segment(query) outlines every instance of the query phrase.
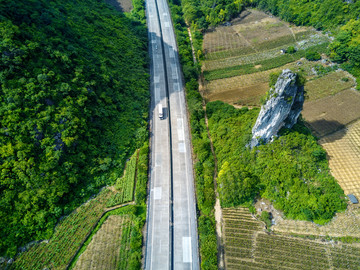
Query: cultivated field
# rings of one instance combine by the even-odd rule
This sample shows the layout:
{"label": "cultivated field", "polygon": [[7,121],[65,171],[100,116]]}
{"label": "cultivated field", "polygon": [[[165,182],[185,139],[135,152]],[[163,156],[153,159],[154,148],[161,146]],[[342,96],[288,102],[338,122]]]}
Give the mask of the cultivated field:
{"label": "cultivated field", "polygon": [[102,269],[106,270],[111,269],[119,269],[120,261],[120,247],[123,247],[123,250],[129,249],[128,245],[130,241],[122,241],[122,239],[130,239],[129,233],[130,231],[131,219],[126,216],[110,215],[101,227],[99,231],[94,235],[86,250],[82,253],[73,269],[79,270],[84,269]]}
{"label": "cultivated field", "polygon": [[[220,26],[211,31],[207,32],[204,36],[203,49],[205,56],[205,61],[203,61],[203,69],[206,80],[211,80],[240,75],[245,71],[238,73],[228,71],[239,69],[239,65],[247,65],[246,72],[251,73],[276,67],[295,61],[305,55],[305,49],[315,46],[323,50],[322,44],[327,44],[328,38],[312,29],[305,27],[295,27],[257,10],[247,10],[242,13],[240,17],[232,21],[232,26]],[[297,52],[293,54],[282,54],[281,49],[286,49],[290,46],[297,47]],[[217,73],[214,77],[210,75],[217,69]]]}
{"label": "cultivated field", "polygon": [[57,226],[53,235],[49,241],[34,245],[27,251],[20,254],[12,265],[12,269],[56,269],[65,269],[71,261],[74,256],[94,227],[104,212],[107,202],[115,193],[108,189],[104,189],[98,196],[78,208],[72,213],[61,221]]}
{"label": "cultivated field", "polygon": [[306,102],[302,114],[306,121],[317,136],[321,137],[334,132],[343,128],[350,123],[351,123],[360,118],[360,94],[357,90],[347,89],[333,96],[330,96],[320,99],[314,101]]}
{"label": "cultivated field", "polygon": [[136,151],[126,166],[126,171],[123,177],[117,180],[117,191],[113,187],[104,189],[94,198],[79,207],[68,216],[63,219],[57,226],[53,235],[49,240],[33,246],[26,251],[20,254],[12,265],[11,269],[43,269],[47,268],[52,269],[66,269],[85,241],[97,224],[104,213],[120,206],[116,206],[133,200],[134,194],[135,179],[136,175],[138,151]]}
{"label": "cultivated field", "polygon": [[306,221],[293,220],[285,219],[277,219],[276,225],[272,226],[272,230],[276,232],[300,235],[330,236],[333,237],[342,237],[347,236],[359,238],[360,236],[360,208],[355,208],[349,207],[345,212],[341,213],[337,213],[333,220],[324,226],[318,226],[312,222]]}
{"label": "cultivated field", "polygon": [[[360,120],[351,125],[347,126],[347,128],[325,137],[318,142],[324,147],[328,154],[329,158],[329,164],[333,175],[344,190],[345,194],[354,194],[360,200]],[[359,108],[360,101],[358,101],[356,110],[359,114],[360,109]]]}
{"label": "cultivated field", "polygon": [[290,63],[280,67],[260,72],[227,78],[204,82],[202,92],[207,101],[221,100],[230,104],[248,106],[259,106],[261,97],[269,90],[269,74],[275,72],[288,68],[296,72],[302,72],[306,77],[308,81],[306,83],[305,88],[307,95],[306,103],[335,94],[347,89],[350,89],[355,86],[355,81],[347,72],[339,70],[330,72],[323,75],[314,75],[313,68],[320,66],[318,63],[311,62],[304,59],[300,59],[301,65],[294,63]]}
{"label": "cultivated field", "polygon": [[360,246],[355,244],[348,244],[323,241],[308,240],[300,237],[293,237],[283,234],[269,234],[265,232],[263,224],[252,217],[247,209],[243,208],[229,208],[223,210],[223,228],[225,247],[225,261],[226,269],[310,269],[358,269],[360,262]]}

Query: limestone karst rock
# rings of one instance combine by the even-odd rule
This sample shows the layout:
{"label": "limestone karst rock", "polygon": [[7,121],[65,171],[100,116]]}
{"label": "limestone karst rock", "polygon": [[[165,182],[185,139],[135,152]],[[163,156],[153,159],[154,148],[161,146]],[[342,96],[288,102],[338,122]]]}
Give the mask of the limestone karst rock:
{"label": "limestone karst rock", "polygon": [[288,69],[284,69],[278,78],[275,86],[270,89],[268,98],[266,102],[262,107],[256,122],[252,130],[252,139],[249,145],[252,148],[260,144],[260,142],[265,143],[271,141],[274,136],[276,136],[279,131],[282,127],[291,128],[296,123],[302,109],[304,101],[304,89],[303,85],[298,85],[297,74]]}

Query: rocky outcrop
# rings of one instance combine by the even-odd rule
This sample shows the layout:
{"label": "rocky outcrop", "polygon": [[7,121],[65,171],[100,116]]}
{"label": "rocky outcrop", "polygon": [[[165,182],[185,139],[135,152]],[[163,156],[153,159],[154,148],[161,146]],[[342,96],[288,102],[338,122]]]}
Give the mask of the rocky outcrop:
{"label": "rocky outcrop", "polygon": [[269,91],[266,103],[262,107],[256,122],[252,130],[252,139],[249,146],[252,148],[262,143],[266,143],[272,140],[277,134],[282,127],[291,128],[296,123],[302,109],[304,101],[304,87],[298,84],[297,75],[288,69],[284,69],[278,78],[276,84]]}

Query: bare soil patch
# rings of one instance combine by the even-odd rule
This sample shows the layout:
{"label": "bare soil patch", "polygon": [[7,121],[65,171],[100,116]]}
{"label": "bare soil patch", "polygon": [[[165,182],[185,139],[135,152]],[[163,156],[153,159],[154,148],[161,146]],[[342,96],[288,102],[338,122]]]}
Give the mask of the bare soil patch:
{"label": "bare soil patch", "polygon": [[360,101],[360,93],[355,90],[348,89],[350,90],[345,90],[333,96],[330,96],[317,100],[304,103],[304,108],[302,114],[306,121],[317,136],[322,137],[341,129],[352,122],[360,118],[360,111],[359,107]]}
{"label": "bare soil patch", "polygon": [[130,12],[133,8],[132,1],[130,0],[105,0],[106,3],[112,6],[119,11],[126,12]]}

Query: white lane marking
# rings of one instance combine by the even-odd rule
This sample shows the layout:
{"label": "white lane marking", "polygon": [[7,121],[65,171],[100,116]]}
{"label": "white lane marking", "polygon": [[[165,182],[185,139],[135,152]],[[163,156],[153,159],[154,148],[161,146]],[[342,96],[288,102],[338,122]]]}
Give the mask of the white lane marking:
{"label": "white lane marking", "polygon": [[160,91],[160,87],[155,86],[155,104],[159,103],[160,99],[160,95],[161,95]]}
{"label": "white lane marking", "polygon": [[154,76],[154,83],[159,83],[160,81],[160,76]]}
{"label": "white lane marking", "polygon": [[157,167],[161,165],[161,159],[162,161],[161,157],[161,154],[155,154],[155,166]]}
{"label": "white lane marking", "polygon": [[154,200],[161,200],[162,188],[163,187],[155,187],[154,190]]}
{"label": "white lane marking", "polygon": [[170,58],[175,58],[175,56],[174,49],[172,48],[170,48],[169,51]]}
{"label": "white lane marking", "polygon": [[176,92],[180,90],[179,83],[173,83],[173,91]]}
{"label": "white lane marking", "polygon": [[183,237],[182,239],[183,257],[183,262],[187,263],[191,263],[192,262],[191,253],[191,237]]}
{"label": "white lane marking", "polygon": [[183,142],[179,142],[178,145],[178,149],[180,153],[185,153],[186,151],[185,147],[185,143]]}
{"label": "white lane marking", "polygon": [[178,138],[179,141],[184,141],[184,133],[183,120],[182,118],[178,118],[177,120],[177,124]]}
{"label": "white lane marking", "polygon": [[167,16],[168,14],[167,13],[163,13],[163,16]]}
{"label": "white lane marking", "polygon": [[170,27],[170,26],[169,22],[164,22],[164,24],[166,28]]}
{"label": "white lane marking", "polygon": [[178,74],[177,69],[173,69],[172,72],[172,79],[177,79],[178,78]]}

